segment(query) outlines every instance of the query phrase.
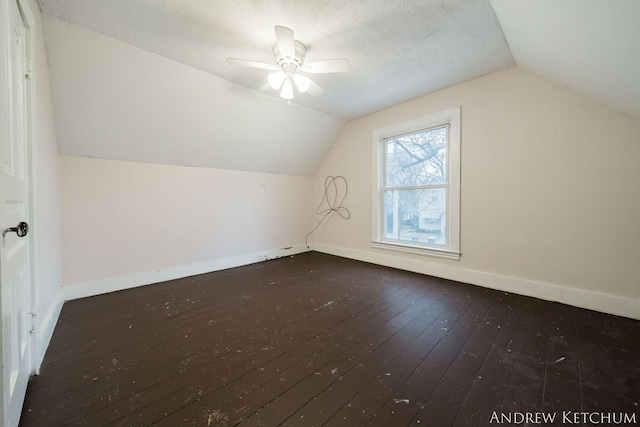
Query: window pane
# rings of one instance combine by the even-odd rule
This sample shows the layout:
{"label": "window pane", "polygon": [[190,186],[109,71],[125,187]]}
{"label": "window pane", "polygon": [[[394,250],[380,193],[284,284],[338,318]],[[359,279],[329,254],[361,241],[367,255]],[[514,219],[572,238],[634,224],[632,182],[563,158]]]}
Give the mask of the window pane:
{"label": "window pane", "polygon": [[434,245],[446,246],[446,189],[442,188],[435,189],[405,190],[386,190],[384,197],[385,202],[384,211],[384,238],[393,240]]}
{"label": "window pane", "polygon": [[446,169],[447,127],[445,126],[391,138],[385,140],[386,146],[386,186],[413,186],[447,184]]}

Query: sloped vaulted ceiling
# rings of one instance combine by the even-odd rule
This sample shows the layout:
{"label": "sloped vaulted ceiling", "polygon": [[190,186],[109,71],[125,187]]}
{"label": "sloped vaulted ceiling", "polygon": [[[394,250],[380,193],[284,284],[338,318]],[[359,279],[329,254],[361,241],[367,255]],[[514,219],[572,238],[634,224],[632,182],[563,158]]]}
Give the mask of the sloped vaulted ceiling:
{"label": "sloped vaulted ceiling", "polygon": [[[313,175],[346,121],[381,109],[518,63],[533,71],[560,82],[640,118],[640,99],[638,51],[640,4],[637,0],[438,0],[367,1],[231,0],[38,0],[44,14],[45,38],[49,49],[54,108],[61,154],[305,175]],[[266,71],[227,65],[226,56],[271,63],[275,24],[293,28],[296,38],[307,46],[307,61],[344,57],[351,63],[349,73],[318,75],[314,79],[327,90],[321,97],[299,94],[290,105],[275,94],[258,92],[265,82]]]}
{"label": "sloped vaulted ceiling", "polygon": [[640,118],[640,0],[616,0],[612,1],[590,0],[491,0],[515,59],[518,64],[536,73],[561,83],[630,115]]}
{"label": "sloped vaulted ceiling", "polygon": [[181,165],[312,176],[344,124],[341,119],[272,97],[149,52],[56,19],[45,18],[50,55],[50,68],[59,151],[66,155]]}
{"label": "sloped vaulted ceiling", "polygon": [[[301,1],[167,0],[40,0],[49,52],[55,114],[60,152],[64,154],[306,175],[312,176],[347,120],[514,64],[513,59],[488,0],[404,1]],[[344,57],[350,61],[349,73],[318,75],[316,80],[326,91],[317,99],[307,94],[296,96],[291,105],[274,94],[257,92],[266,79],[265,71],[227,65],[226,56],[273,63],[274,25],[286,25],[294,30],[296,38],[308,46],[307,61]]]}

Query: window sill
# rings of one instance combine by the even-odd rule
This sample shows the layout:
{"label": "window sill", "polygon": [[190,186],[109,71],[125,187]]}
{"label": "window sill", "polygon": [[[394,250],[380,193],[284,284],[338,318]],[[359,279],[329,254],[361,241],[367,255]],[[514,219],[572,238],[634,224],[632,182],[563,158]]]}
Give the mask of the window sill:
{"label": "window sill", "polygon": [[384,241],[372,241],[372,248],[391,250],[401,252],[448,259],[455,260],[460,260],[461,253],[443,249],[406,244],[386,242]]}

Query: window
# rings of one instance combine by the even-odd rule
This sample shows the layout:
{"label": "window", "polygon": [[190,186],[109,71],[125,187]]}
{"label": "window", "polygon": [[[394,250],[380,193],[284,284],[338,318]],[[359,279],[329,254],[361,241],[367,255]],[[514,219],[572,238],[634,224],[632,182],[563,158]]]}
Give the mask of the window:
{"label": "window", "polygon": [[373,247],[390,249],[455,259],[459,259],[460,219],[460,108],[456,108],[376,130],[373,135],[375,183],[374,188],[374,216]]}

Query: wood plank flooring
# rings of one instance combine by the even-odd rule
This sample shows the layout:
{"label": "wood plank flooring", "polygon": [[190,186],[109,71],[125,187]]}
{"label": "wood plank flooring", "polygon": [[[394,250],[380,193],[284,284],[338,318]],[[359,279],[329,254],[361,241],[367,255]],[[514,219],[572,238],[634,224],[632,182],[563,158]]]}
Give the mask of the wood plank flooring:
{"label": "wood plank flooring", "polygon": [[497,424],[492,417],[516,413],[555,413],[559,422],[563,411],[598,413],[616,412],[640,418],[640,322],[558,304],[312,252],[305,254],[65,303],[41,370],[29,383],[21,421],[22,426],[106,425],[121,426],[365,426],[480,426]]}

